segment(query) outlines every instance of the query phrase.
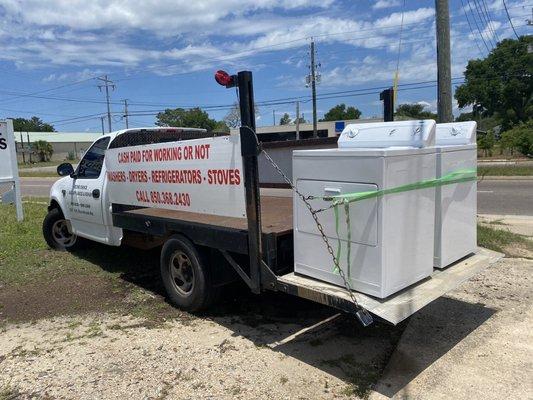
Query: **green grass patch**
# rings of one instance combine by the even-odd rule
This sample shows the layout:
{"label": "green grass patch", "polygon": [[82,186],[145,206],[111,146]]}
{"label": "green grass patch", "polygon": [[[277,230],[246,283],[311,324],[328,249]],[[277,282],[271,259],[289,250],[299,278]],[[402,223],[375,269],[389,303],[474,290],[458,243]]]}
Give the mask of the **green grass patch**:
{"label": "green grass patch", "polygon": [[34,178],[41,177],[52,177],[59,178],[59,176],[56,171],[39,171],[23,170],[19,170],[19,176],[22,177],[36,177]]}
{"label": "green grass patch", "polygon": [[513,249],[520,248],[528,251],[533,252],[533,241],[529,240],[526,236],[518,234],[502,229],[497,229],[479,224],[478,224],[477,229],[478,241],[478,245],[492,250],[504,253],[508,256],[515,256]]}
{"label": "green grass patch", "polygon": [[65,161],[47,161],[47,162],[19,163],[18,166],[19,169],[37,168],[42,167],[58,166],[60,164],[64,162]]}
{"label": "green grass patch", "polygon": [[529,176],[533,175],[533,165],[504,165],[478,166],[477,170],[478,172],[478,176]]}

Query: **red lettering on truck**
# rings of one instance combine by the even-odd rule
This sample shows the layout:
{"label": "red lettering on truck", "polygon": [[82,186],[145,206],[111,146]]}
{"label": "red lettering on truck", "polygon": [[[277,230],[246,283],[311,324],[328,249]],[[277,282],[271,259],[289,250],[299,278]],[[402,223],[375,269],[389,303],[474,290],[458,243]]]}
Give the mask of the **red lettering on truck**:
{"label": "red lettering on truck", "polygon": [[207,171],[208,177],[208,184],[221,185],[240,185],[241,182],[240,171],[239,169],[211,169]]}

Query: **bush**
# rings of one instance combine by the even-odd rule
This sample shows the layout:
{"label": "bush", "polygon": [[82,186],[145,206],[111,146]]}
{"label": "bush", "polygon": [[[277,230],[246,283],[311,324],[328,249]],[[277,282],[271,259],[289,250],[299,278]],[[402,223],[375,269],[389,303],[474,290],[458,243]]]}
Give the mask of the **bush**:
{"label": "bush", "polygon": [[69,151],[67,156],[67,160],[69,161],[73,161],[76,160],[76,155],[74,151]]}
{"label": "bush", "polygon": [[483,150],[484,156],[492,156],[492,152],[495,142],[495,138],[494,134],[492,130],[489,130],[486,134],[478,136],[477,138],[477,142],[479,149]]}
{"label": "bush", "polygon": [[43,140],[40,140],[33,143],[32,146],[33,151],[37,154],[42,162],[50,161],[51,157],[53,153],[53,149],[52,145],[48,142]]}
{"label": "bush", "polygon": [[525,156],[533,156],[533,120],[531,119],[525,123],[521,123],[509,130],[505,131],[502,135],[501,141],[502,147],[512,151],[514,149],[515,149]]}

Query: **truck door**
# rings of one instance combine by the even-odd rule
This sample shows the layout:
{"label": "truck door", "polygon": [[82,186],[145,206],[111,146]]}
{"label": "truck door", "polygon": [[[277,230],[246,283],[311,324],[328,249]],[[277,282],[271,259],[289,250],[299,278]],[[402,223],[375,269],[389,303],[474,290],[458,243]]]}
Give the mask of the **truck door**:
{"label": "truck door", "polygon": [[84,155],[77,168],[73,176],[72,190],[70,192],[70,204],[69,208],[72,227],[74,233],[82,237],[102,242],[106,241],[107,230],[104,224],[103,208],[103,186],[105,178],[104,163],[105,150],[107,149],[110,141],[110,137],[103,137],[95,142]]}

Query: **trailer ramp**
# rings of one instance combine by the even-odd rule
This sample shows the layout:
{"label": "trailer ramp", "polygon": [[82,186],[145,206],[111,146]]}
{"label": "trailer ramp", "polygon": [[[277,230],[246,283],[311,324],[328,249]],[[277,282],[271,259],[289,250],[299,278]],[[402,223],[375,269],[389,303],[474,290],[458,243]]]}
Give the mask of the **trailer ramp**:
{"label": "trailer ramp", "polygon": [[[456,288],[464,282],[484,270],[503,257],[503,254],[479,247],[476,253],[463,259],[443,270],[435,270],[430,277],[411,286],[385,299],[381,299],[363,294],[358,292],[354,292],[356,299],[361,306],[377,317],[395,325],[399,323],[439,297]],[[354,311],[354,307],[346,290],[340,287],[314,279],[292,273],[279,277],[277,283],[277,289],[285,292],[346,311]]]}

